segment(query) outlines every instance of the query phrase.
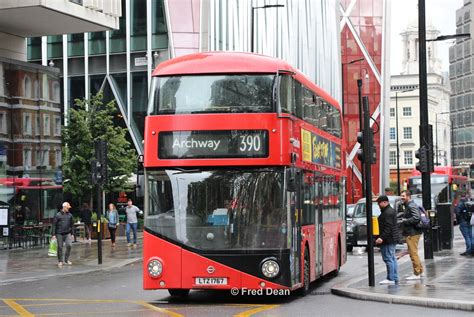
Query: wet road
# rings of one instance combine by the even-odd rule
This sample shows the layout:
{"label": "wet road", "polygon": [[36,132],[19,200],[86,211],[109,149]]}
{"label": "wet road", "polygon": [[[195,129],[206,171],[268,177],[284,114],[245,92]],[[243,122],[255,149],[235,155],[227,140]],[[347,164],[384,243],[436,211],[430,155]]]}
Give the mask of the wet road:
{"label": "wet road", "polygon": [[[322,280],[313,285],[311,294],[305,297],[289,296],[233,296],[229,293],[202,291],[192,291],[187,301],[181,301],[171,298],[166,291],[142,291],[141,280],[142,272],[140,263],[103,272],[93,272],[81,275],[51,277],[45,280],[22,282],[0,286],[0,316],[144,316],[311,316],[365,316],[383,313],[384,317],[391,316],[472,316],[472,312],[455,311],[361,301],[341,297],[331,294],[330,289],[333,285],[367,274],[367,262],[365,254],[355,255],[351,254],[347,263],[336,278]],[[378,253],[375,259],[377,265],[383,265]]]}

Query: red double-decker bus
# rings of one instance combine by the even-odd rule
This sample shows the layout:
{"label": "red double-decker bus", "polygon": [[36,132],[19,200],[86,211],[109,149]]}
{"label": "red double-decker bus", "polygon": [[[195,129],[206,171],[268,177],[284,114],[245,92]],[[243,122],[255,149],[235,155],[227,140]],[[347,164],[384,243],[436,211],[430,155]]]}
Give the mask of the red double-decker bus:
{"label": "red double-decker bus", "polygon": [[[440,203],[455,202],[456,194],[458,192],[468,192],[468,177],[456,174],[451,166],[435,166],[430,178],[431,186],[431,194],[435,197],[435,201]],[[412,175],[408,179],[408,189],[414,194],[422,194],[422,188],[421,173],[417,170],[413,168]]]}
{"label": "red double-decker bus", "polygon": [[154,72],[148,112],[145,123],[144,167],[146,180],[143,261],[143,289],[168,289],[171,295],[186,296],[191,289],[241,289],[265,291],[283,290],[287,291],[299,289],[303,293],[307,292],[311,281],[330,273],[336,274],[346,259],[344,215],[345,203],[345,153],[340,108],[335,100],[284,61],[260,55],[244,53],[214,52],[186,55],[160,64]]}

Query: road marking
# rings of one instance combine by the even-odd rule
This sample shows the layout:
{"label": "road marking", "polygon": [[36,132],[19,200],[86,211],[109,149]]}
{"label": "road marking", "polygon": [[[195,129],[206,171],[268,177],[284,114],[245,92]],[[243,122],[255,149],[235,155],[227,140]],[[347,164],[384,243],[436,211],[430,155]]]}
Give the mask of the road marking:
{"label": "road marking", "polygon": [[21,316],[24,317],[33,317],[34,315],[27,310],[21,305],[15,302],[14,300],[10,299],[3,299],[4,302],[17,313]]}
{"label": "road marking", "polygon": [[117,314],[135,312],[147,312],[150,310],[146,309],[137,309],[133,310],[125,310],[117,311],[113,310],[107,311],[101,310],[103,311],[98,311],[82,312],[84,311],[76,312],[70,312],[50,313],[42,313],[31,315],[32,316],[62,316],[71,315],[80,316],[84,316],[88,315],[95,316],[102,314],[106,314],[115,313]]}
{"label": "road marking", "polygon": [[165,309],[155,306],[144,301],[136,301],[134,302],[152,310],[160,312],[165,314],[169,316],[176,317],[184,317],[184,315]]}
{"label": "road marking", "polygon": [[[80,299],[35,298],[16,298],[12,299],[0,299],[22,317],[36,316],[23,307],[47,306],[62,305],[72,305],[82,303],[128,303],[140,305],[150,310],[156,311],[172,317],[183,317],[185,316],[171,310],[158,307],[145,301],[123,300],[108,300],[104,299],[100,300]],[[238,307],[247,308],[251,307],[252,309],[233,315],[236,317],[249,317],[260,312],[270,310],[280,306],[280,305],[245,304],[226,304],[227,307]],[[119,313],[144,311],[142,310],[122,310],[120,311],[85,312],[79,312],[80,315],[89,315],[115,312]],[[76,312],[73,313],[64,312],[60,313],[51,313],[35,314],[38,316],[73,315],[78,313]],[[20,305],[15,301],[46,301],[51,303],[36,304],[32,303],[25,305]],[[172,309],[190,308],[188,307],[173,307]]]}
{"label": "road marking", "polygon": [[[234,315],[234,317],[248,317],[260,312],[273,309],[280,306],[281,305],[257,305],[260,306],[260,307],[245,311],[238,314]],[[258,306],[256,305],[251,305],[254,306]],[[248,304],[247,306],[249,306]]]}

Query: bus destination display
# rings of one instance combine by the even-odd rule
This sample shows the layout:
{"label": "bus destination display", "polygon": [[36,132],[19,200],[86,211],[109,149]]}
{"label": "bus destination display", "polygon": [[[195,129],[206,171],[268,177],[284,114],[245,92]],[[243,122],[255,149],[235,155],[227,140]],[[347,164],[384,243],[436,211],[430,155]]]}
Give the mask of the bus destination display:
{"label": "bus destination display", "polygon": [[180,159],[203,158],[259,158],[268,157],[268,130],[219,130],[217,131],[188,131],[160,132],[158,142],[158,157],[161,159]]}

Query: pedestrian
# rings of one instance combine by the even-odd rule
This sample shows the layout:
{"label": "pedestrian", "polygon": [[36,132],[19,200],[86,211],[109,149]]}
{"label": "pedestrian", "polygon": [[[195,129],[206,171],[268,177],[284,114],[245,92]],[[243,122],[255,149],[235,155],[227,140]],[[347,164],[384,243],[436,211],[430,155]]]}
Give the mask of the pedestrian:
{"label": "pedestrian", "polygon": [[108,208],[108,226],[110,234],[112,246],[113,249],[115,246],[116,237],[116,233],[119,217],[119,216],[115,206],[113,203],[109,203]]}
{"label": "pedestrian", "polygon": [[[57,239],[57,246],[58,267],[62,267],[63,263],[70,265],[72,265],[72,263],[69,259],[72,243],[73,235],[72,237],[73,227],[73,217],[69,211],[72,206],[67,202],[62,203],[62,209],[55,216],[53,222],[53,232],[52,239]],[[64,262],[62,256],[63,244],[64,242],[66,246],[66,250],[64,258]]]}
{"label": "pedestrian", "polygon": [[474,243],[472,233],[472,226],[470,222],[472,214],[468,212],[468,209],[466,203],[467,199],[464,193],[460,199],[456,206],[455,211],[457,223],[459,224],[459,228],[464,238],[466,246],[466,251],[459,255],[466,256],[474,256]]}
{"label": "pedestrian", "polygon": [[86,239],[89,243],[91,242],[92,224],[92,212],[90,208],[88,203],[83,203],[82,209],[81,212],[81,218],[84,224],[85,237]]}
{"label": "pedestrian", "polygon": [[377,202],[381,211],[381,213],[378,218],[380,236],[375,240],[376,244],[380,246],[382,258],[386,265],[387,271],[387,278],[378,284],[385,284],[389,285],[398,284],[399,280],[398,275],[398,266],[395,253],[396,249],[396,244],[400,242],[402,237],[399,227],[397,224],[397,215],[395,210],[390,205],[388,197],[384,195],[378,197]]}
{"label": "pedestrian", "polygon": [[402,226],[402,234],[406,239],[408,250],[413,268],[413,274],[407,277],[406,280],[417,280],[421,279],[423,272],[423,268],[418,253],[418,244],[423,230],[418,227],[421,217],[419,209],[415,202],[411,198],[411,192],[408,190],[404,190],[401,195],[401,202],[400,206],[402,210],[399,222]]}
{"label": "pedestrian", "polygon": [[385,191],[385,195],[390,196],[394,195],[394,194],[391,188],[389,187],[387,187],[383,190]]}
{"label": "pedestrian", "polygon": [[126,228],[127,246],[131,247],[130,230],[131,228],[133,231],[133,246],[136,247],[137,245],[137,224],[138,222],[137,217],[137,213],[142,213],[142,211],[137,207],[133,205],[133,201],[129,198],[127,202],[127,207],[126,205],[125,211],[127,219]]}

